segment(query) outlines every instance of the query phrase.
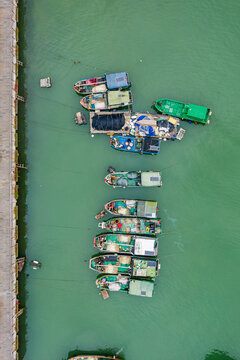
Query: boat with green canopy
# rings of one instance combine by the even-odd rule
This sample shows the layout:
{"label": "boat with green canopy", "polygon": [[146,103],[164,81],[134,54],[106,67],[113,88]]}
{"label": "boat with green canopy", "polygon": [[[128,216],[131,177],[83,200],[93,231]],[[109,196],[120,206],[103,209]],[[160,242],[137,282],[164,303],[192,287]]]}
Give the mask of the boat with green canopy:
{"label": "boat with green canopy", "polygon": [[121,171],[119,172],[115,171],[111,171],[104,179],[105,183],[108,185],[115,187],[124,187],[122,188],[131,187],[158,187],[162,186],[161,174],[160,172],[146,171],[133,171],[127,172]]}
{"label": "boat with green canopy", "polygon": [[69,360],[119,360],[121,359],[114,357],[116,356],[110,357],[112,356],[96,355],[77,355],[79,356],[75,356],[68,359]]}
{"label": "boat with green canopy", "polygon": [[160,218],[158,219],[135,218],[128,217],[117,217],[115,218],[111,218],[105,221],[98,224],[98,227],[102,227],[101,228],[111,232],[118,233],[129,233],[142,234],[156,234],[156,233],[160,234],[161,230],[162,222]]}
{"label": "boat with green canopy", "polygon": [[115,216],[120,216],[118,215],[126,216],[141,217],[152,218],[156,218],[158,209],[157,208],[158,205],[156,201],[135,200],[125,199],[121,199],[117,200],[113,200],[105,204],[105,210],[111,214]]}
{"label": "boat with green canopy", "polygon": [[132,95],[131,91],[109,91],[102,93],[98,94],[94,94],[83,97],[80,101],[81,105],[88,110],[93,111],[108,110],[116,108],[125,107],[132,105],[133,101],[132,99]]}
{"label": "boat with green canopy", "polygon": [[205,124],[209,124],[210,120],[209,119],[212,113],[209,108],[202,106],[191,104],[189,104],[173,100],[167,99],[160,99],[153,103],[153,106],[161,113],[177,117],[191,122]]}
{"label": "boat with green canopy", "polygon": [[155,282],[154,280],[150,280],[134,279],[129,276],[125,275],[111,275],[106,274],[104,275],[100,275],[96,280],[96,287],[102,290],[104,289],[108,291],[121,292],[136,296],[151,297],[153,296]]}
{"label": "boat with green canopy", "polygon": [[155,278],[157,275],[160,267],[158,259],[144,258],[136,257],[136,258],[129,255],[108,254],[102,255],[91,258],[89,264],[89,268],[100,273],[115,274],[128,274],[134,277],[149,278]]}
{"label": "boat with green canopy", "polygon": [[118,253],[129,253],[133,255],[140,256],[157,256],[158,252],[158,238],[151,236],[143,236],[123,234],[109,234],[105,233],[99,235],[94,238],[94,247],[99,249],[100,251],[104,251]]}

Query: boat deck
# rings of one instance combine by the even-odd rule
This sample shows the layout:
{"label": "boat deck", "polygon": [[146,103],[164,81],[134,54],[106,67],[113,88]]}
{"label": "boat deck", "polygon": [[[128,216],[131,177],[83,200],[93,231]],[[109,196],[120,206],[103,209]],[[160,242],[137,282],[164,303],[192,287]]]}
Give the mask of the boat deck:
{"label": "boat deck", "polygon": [[184,116],[185,110],[185,105],[179,102],[174,102],[167,100],[163,103],[165,104],[161,104],[161,110],[164,114],[165,113],[178,117],[182,118]]}
{"label": "boat deck", "polygon": [[91,112],[90,115],[90,133],[93,134],[105,134],[109,135],[117,133],[122,134],[129,134],[130,128],[131,112],[129,111],[124,111],[114,112],[114,114],[122,114],[124,115],[125,123],[123,127],[119,130],[97,130],[93,128],[92,124],[94,115],[96,114],[101,115],[111,115],[111,112],[107,111],[103,111],[99,112]]}
{"label": "boat deck", "polygon": [[119,233],[130,233],[145,234],[154,233],[156,232],[156,228],[161,227],[161,220],[152,220],[137,218],[118,218],[114,219],[111,219],[105,222],[106,230],[111,231]]}

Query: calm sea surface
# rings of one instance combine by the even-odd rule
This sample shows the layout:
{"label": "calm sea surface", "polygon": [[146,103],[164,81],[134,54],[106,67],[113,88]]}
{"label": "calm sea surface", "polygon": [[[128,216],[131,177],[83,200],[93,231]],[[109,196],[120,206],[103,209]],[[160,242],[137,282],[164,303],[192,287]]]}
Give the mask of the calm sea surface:
{"label": "calm sea surface", "polygon": [[[84,351],[112,350],[128,360],[172,360],[201,359],[214,348],[227,351],[236,357],[240,356],[239,344],[240,332],[240,270],[239,263],[240,249],[238,224],[239,200],[239,112],[240,3],[236,0],[192,0],[140,0],[136,1],[96,0],[25,0],[26,47],[25,51],[27,100],[26,107],[28,168],[27,223],[27,259],[39,259],[44,265],[38,273],[27,267],[27,349],[24,360],[54,360],[65,359],[70,351],[77,349]],[[73,90],[73,83],[82,78],[116,71],[127,71],[133,84],[134,111],[151,111],[151,102],[161,96],[209,106],[213,113],[210,126],[197,126],[182,122],[187,134],[181,142],[162,143],[160,156],[152,157],[117,152],[109,147],[109,137],[102,135],[90,138],[88,126],[78,127],[73,122],[75,112],[80,111],[79,97]],[[93,239],[98,232],[97,222],[94,217],[108,200],[121,197],[151,199],[159,201],[164,230],[159,246],[161,267],[153,299],[147,299],[113,293],[106,302],[99,296],[95,284],[96,273],[88,269],[89,258],[94,254]],[[120,170],[163,170],[163,187],[155,189],[111,189],[104,184],[103,179],[109,164]],[[51,89],[39,89],[39,79],[50,75],[53,85]]]}

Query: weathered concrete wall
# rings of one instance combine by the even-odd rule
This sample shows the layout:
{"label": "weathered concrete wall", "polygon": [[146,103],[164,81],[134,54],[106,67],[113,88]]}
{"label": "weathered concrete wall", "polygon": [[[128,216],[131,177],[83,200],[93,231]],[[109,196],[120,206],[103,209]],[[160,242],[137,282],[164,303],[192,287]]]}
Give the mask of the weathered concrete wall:
{"label": "weathered concrete wall", "polygon": [[16,56],[17,56],[16,32],[17,4],[15,0],[1,0],[0,3],[0,359],[10,360],[17,359],[17,319],[16,315],[17,309],[16,301],[17,295],[17,277],[15,264],[16,260],[15,246],[17,238],[16,232],[16,219],[17,215],[16,200],[16,174],[15,169],[16,165],[16,121],[15,114],[17,110],[16,97],[16,93],[17,85],[16,81],[17,71]]}

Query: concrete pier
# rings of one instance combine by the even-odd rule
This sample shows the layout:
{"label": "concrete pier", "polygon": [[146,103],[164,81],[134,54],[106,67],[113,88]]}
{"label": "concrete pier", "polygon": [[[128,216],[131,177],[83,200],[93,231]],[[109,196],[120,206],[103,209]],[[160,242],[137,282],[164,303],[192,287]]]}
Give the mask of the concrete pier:
{"label": "concrete pier", "polygon": [[17,97],[17,38],[18,34],[17,29],[17,1],[11,0],[1,0],[0,7],[0,359],[4,359],[9,360],[18,358],[17,347],[18,349],[18,340],[17,336],[18,326],[17,313],[18,309],[17,302],[17,281],[16,262],[17,250],[16,246],[17,236],[16,230],[17,210],[16,202],[17,194],[16,182],[17,178],[16,171],[16,161],[17,156],[16,149],[17,134],[16,129]]}

